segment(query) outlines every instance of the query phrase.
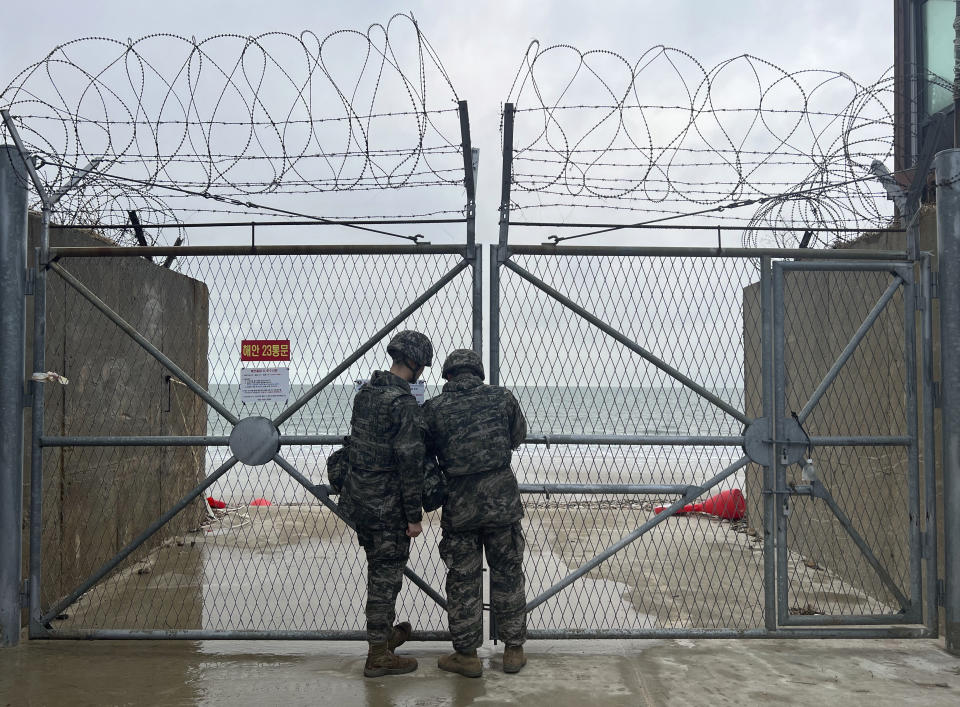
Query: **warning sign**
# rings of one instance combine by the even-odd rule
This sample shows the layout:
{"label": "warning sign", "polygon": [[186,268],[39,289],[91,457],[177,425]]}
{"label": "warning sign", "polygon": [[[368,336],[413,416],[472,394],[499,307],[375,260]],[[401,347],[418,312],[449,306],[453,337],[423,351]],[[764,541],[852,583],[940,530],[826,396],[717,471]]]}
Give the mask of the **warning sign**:
{"label": "warning sign", "polygon": [[241,361],[290,361],[290,340],[241,340]]}
{"label": "warning sign", "polygon": [[290,398],[289,367],[272,367],[270,368],[241,368],[241,403],[276,402],[285,402]]}

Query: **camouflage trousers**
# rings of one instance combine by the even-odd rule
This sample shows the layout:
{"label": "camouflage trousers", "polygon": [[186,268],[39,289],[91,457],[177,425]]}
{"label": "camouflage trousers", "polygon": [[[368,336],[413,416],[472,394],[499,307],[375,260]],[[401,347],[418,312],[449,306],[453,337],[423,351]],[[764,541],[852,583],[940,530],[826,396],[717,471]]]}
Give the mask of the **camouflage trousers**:
{"label": "camouflage trousers", "polygon": [[492,613],[495,620],[498,638],[508,645],[522,645],[526,640],[525,581],[523,571],[523,555],[525,543],[520,522],[514,524],[463,531],[444,529],[439,548],[441,557],[448,569],[446,587],[449,628],[456,651],[466,652],[482,645],[482,554],[484,550],[490,569],[490,593]]}
{"label": "camouflage trousers", "polygon": [[403,530],[373,530],[366,528],[357,528],[358,543],[364,548],[368,562],[367,577],[367,598],[365,610],[367,626],[367,639],[369,643],[382,643],[388,641],[396,616],[396,601],[402,585],[403,570],[408,561],[410,548],[410,539]]}

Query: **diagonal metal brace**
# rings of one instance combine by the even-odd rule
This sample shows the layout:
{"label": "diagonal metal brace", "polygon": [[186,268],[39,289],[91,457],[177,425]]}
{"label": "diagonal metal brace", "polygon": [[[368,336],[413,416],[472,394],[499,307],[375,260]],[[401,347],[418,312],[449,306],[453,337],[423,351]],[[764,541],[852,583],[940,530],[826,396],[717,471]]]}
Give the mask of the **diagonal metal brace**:
{"label": "diagonal metal brace", "polygon": [[685,506],[741,469],[749,463],[748,457],[744,456],[710,479],[701,487],[691,486],[680,500],[673,503],[662,512],[649,519],[635,530],[615,543],[530,601],[525,608],[528,613],[585,575],[621,550],[641,537],[654,527],[674,515]]}
{"label": "diagonal metal brace", "polygon": [[208,476],[197,486],[185,495],[173,506],[91,575],[71,593],[43,615],[39,621],[40,625],[46,625],[88,591],[115,568],[132,553],[209,487],[230,470],[239,460],[232,456],[216,470]]}
{"label": "diagonal metal brace", "polygon": [[240,420],[214,398],[191,377],[144,337],[138,331],[115,312],[95,294],[76,278],[57,263],[52,262],[47,265],[64,279],[69,285],[122,330],[162,365],[170,371],[191,390],[200,397],[211,407],[232,424],[236,425]]}
{"label": "diagonal metal brace", "polygon": [[793,495],[802,495],[824,500],[841,525],[856,545],[865,559],[875,571],[882,582],[895,598],[904,612],[908,611],[912,603],[903,593],[860,534],[855,530],[850,519],[843,511],[827,488],[818,480],[814,480],[808,485],[802,485],[794,486],[791,490]]}
{"label": "diagonal metal brace", "polygon": [[[315,497],[335,515],[351,528],[354,528],[353,524],[340,510],[337,504],[330,499],[328,487],[324,485],[314,485],[279,454],[274,457],[273,461],[283,469],[296,481]],[[446,611],[447,605],[446,600],[420,576],[407,566],[405,566],[403,572],[407,578]]]}
{"label": "diagonal metal brace", "polygon": [[421,307],[466,268],[470,266],[470,260],[463,259],[454,267],[379,330],[352,354],[273,420],[274,425],[278,427],[304,406],[372,348],[393,329]]}
{"label": "diagonal metal brace", "polygon": [[639,355],[665,373],[742,423],[749,424],[752,420],[743,413],[661,359],[579,305],[528,271],[511,260],[505,260],[504,265],[567,308],[574,312],[617,341]]}
{"label": "diagonal metal brace", "polygon": [[815,408],[872,327],[884,310],[897,291],[904,283],[904,279],[899,275],[895,275],[895,279],[879,299],[826,375],[797,417],[802,424]]}

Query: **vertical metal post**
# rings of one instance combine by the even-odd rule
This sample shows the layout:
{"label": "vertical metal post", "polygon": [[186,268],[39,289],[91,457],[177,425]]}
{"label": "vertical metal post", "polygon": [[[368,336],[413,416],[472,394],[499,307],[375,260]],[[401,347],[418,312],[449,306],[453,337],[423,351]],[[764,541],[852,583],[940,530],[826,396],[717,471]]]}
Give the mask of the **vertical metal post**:
{"label": "vertical metal post", "polygon": [[960,655],[960,426],[957,422],[960,418],[960,148],[939,152],[935,158],[937,190],[937,217],[939,264],[940,320],[942,404],[941,408],[943,445],[942,458],[945,559],[944,578],[945,582],[943,603],[945,616],[946,647],[951,653]]}
{"label": "vertical metal post", "polygon": [[[773,444],[774,467],[773,471],[774,525],[776,540],[777,621],[782,625],[789,620],[787,529],[788,517],[785,504],[789,504],[789,496],[786,492],[786,466],[781,462],[779,445]],[[784,436],[783,422],[786,404],[785,326],[784,270],[780,267],[773,268],[773,360],[774,364],[773,399],[774,405],[771,426],[775,440],[782,440]]]}
{"label": "vertical metal post", "polygon": [[0,519],[0,646],[14,646],[19,642],[21,605],[23,442],[25,311],[28,189],[26,169],[18,148],[5,145],[0,147],[0,303],[0,438]]}
{"label": "vertical metal post", "polygon": [[926,543],[924,554],[926,558],[925,625],[936,636],[939,631],[938,591],[938,543],[936,479],[935,416],[934,384],[933,333],[931,258],[929,254],[924,254],[921,263],[921,285],[927,305],[923,310],[921,328],[922,358],[923,438],[924,484],[924,524]]}
{"label": "vertical metal post", "polygon": [[502,264],[508,256],[508,241],[512,168],[514,108],[513,104],[509,103],[504,105],[503,122],[502,169],[501,188],[501,200],[499,208],[499,236],[497,245],[491,245],[489,252],[490,272],[490,330],[489,334],[490,364],[489,380],[491,384],[498,385],[500,380],[500,353],[499,320],[500,298],[500,271]]}
{"label": "vertical metal post", "polygon": [[512,171],[514,116],[514,106],[511,102],[504,104],[503,121],[502,170],[501,193],[501,201],[499,209],[499,244],[504,247],[508,244]]}
{"label": "vertical metal post", "polygon": [[476,188],[468,109],[467,101],[460,101],[458,105],[460,122],[465,187],[467,200],[465,208],[467,231],[466,235],[467,257],[471,264],[472,272],[472,349],[482,355],[483,336],[482,327],[482,250],[476,246]]}
{"label": "vertical metal post", "polygon": [[[776,446],[771,443],[768,463],[763,468],[762,486],[763,490],[763,535],[764,581],[764,609],[765,627],[769,632],[777,629],[776,600],[776,499],[775,492]],[[773,393],[773,323],[771,271],[771,258],[764,255],[761,259],[761,375],[762,413],[772,435],[774,406]]]}
{"label": "vertical metal post", "polygon": [[914,283],[914,273],[911,267],[903,284],[904,331],[905,347],[904,351],[905,375],[905,424],[910,443],[907,449],[907,470],[909,533],[909,575],[910,587],[909,594],[910,604],[909,613],[918,624],[922,619],[922,580],[919,483],[919,453],[918,398],[917,383],[918,379],[916,318],[917,304]]}
{"label": "vertical metal post", "polygon": [[[46,632],[40,621],[42,615],[41,598],[42,545],[43,453],[40,440],[44,433],[45,415],[45,390],[42,382],[32,381],[32,415],[30,490],[29,563],[29,611],[28,634],[32,639]],[[40,246],[36,250],[36,271],[34,297],[33,371],[46,371],[45,357],[46,335],[46,275],[49,245],[49,231],[50,211],[45,207],[42,214],[42,226]]]}
{"label": "vertical metal post", "polygon": [[499,385],[500,341],[500,325],[499,320],[500,308],[500,277],[501,261],[500,257],[501,247],[496,244],[491,244],[489,248],[490,291],[489,302],[489,380],[491,385]]}

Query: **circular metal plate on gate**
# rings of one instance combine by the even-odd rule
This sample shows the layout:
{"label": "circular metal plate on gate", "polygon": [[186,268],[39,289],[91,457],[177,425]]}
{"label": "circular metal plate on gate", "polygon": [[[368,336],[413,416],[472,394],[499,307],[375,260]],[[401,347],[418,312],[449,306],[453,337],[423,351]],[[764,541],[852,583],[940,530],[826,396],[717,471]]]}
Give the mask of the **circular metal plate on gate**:
{"label": "circular metal plate on gate", "polygon": [[[776,440],[780,450],[780,457],[776,462],[787,465],[798,463],[806,458],[806,452],[809,441],[798,421],[792,417],[782,419],[783,431],[782,439]],[[744,437],[744,449],[748,457],[755,463],[766,465],[770,463],[770,450],[773,439],[770,429],[770,422],[768,418],[759,418],[752,421],[747,427]]]}
{"label": "circular metal plate on gate", "polygon": [[236,424],[229,438],[229,446],[234,456],[242,463],[253,466],[262,465],[270,461],[280,450],[279,431],[270,419],[257,416],[243,419]]}

